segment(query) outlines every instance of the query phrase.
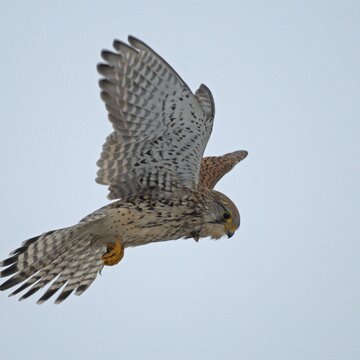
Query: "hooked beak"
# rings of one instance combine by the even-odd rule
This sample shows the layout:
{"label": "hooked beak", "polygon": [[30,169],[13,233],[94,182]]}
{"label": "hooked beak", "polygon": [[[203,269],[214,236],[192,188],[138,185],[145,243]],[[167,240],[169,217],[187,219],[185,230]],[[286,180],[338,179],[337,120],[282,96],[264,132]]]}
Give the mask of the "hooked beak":
{"label": "hooked beak", "polygon": [[232,224],[225,224],[225,231],[226,233],[228,238],[231,238],[234,234],[236,229],[234,225]]}
{"label": "hooked beak", "polygon": [[227,237],[230,238],[234,235],[234,233],[230,231],[226,231]]}

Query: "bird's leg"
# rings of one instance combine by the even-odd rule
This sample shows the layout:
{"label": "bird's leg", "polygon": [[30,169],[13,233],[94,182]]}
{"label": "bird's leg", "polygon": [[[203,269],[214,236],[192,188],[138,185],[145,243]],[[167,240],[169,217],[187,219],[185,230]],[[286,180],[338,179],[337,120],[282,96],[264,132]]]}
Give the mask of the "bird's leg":
{"label": "bird's leg", "polygon": [[119,239],[117,239],[114,244],[111,243],[107,244],[107,251],[106,253],[102,255],[102,260],[104,261],[104,265],[111,266],[118,264],[123,257],[124,255],[124,249]]}

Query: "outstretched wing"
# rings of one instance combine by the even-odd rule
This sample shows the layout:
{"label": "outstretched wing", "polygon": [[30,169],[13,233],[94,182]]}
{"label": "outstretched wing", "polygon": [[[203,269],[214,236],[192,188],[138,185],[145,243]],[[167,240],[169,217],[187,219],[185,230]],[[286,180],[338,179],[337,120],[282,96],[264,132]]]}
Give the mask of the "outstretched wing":
{"label": "outstretched wing", "polygon": [[99,168],[96,179],[97,183],[109,185],[109,198],[112,199],[139,195],[149,190],[156,191],[170,191],[179,187],[196,187],[199,181],[200,163],[212,129],[214,114],[214,102],[210,91],[205,85],[201,85],[194,95],[177,73],[157,54],[149,47],[139,40],[129,36],[128,40],[131,46],[119,41],[114,41],[115,52],[103,51],[102,54],[105,64],[98,64],[98,72],[104,77],[100,81],[101,94],[114,130],[107,138],[102,150],[101,157],[97,163]]}
{"label": "outstretched wing", "polygon": [[213,189],[219,180],[227,173],[237,164],[242,160],[248,155],[247,151],[242,150],[226,154],[222,156],[206,157],[202,159],[201,166],[199,186],[201,186],[209,189]]}

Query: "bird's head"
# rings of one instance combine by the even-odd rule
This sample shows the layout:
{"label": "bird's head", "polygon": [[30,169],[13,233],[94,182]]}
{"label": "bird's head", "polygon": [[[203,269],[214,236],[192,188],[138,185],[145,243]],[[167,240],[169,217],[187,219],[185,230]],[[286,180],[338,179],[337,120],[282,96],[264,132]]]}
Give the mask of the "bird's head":
{"label": "bird's head", "polygon": [[209,236],[215,239],[218,239],[225,235],[229,238],[233,236],[236,230],[240,225],[240,215],[238,210],[234,203],[226,196],[219,192],[212,190],[211,195],[212,200],[210,204],[208,204],[209,207],[204,219],[205,223],[203,228],[200,232],[200,237],[204,237]]}

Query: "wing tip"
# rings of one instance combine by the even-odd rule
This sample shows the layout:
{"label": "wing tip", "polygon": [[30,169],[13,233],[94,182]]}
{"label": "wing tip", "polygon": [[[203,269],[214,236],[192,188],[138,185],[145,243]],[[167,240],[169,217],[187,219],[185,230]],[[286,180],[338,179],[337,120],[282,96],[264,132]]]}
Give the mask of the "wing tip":
{"label": "wing tip", "polygon": [[248,155],[248,151],[246,150],[239,150],[228,154],[226,155],[233,156],[236,158],[237,162],[237,163],[241,161],[247,157]]}
{"label": "wing tip", "polygon": [[[19,269],[16,263],[12,263],[10,266],[0,272],[0,277],[6,277],[14,274],[19,271]],[[2,285],[1,284],[0,289],[1,291],[2,289],[1,290]]]}
{"label": "wing tip", "polygon": [[128,36],[128,40],[129,44],[135,47],[138,47],[135,45],[140,44],[145,45],[141,40],[134,36],[129,34]]}
{"label": "wing tip", "polygon": [[199,102],[201,106],[207,115],[213,117],[215,116],[215,102],[211,91],[205,84],[201,83],[198,89],[196,90],[195,95]]}

